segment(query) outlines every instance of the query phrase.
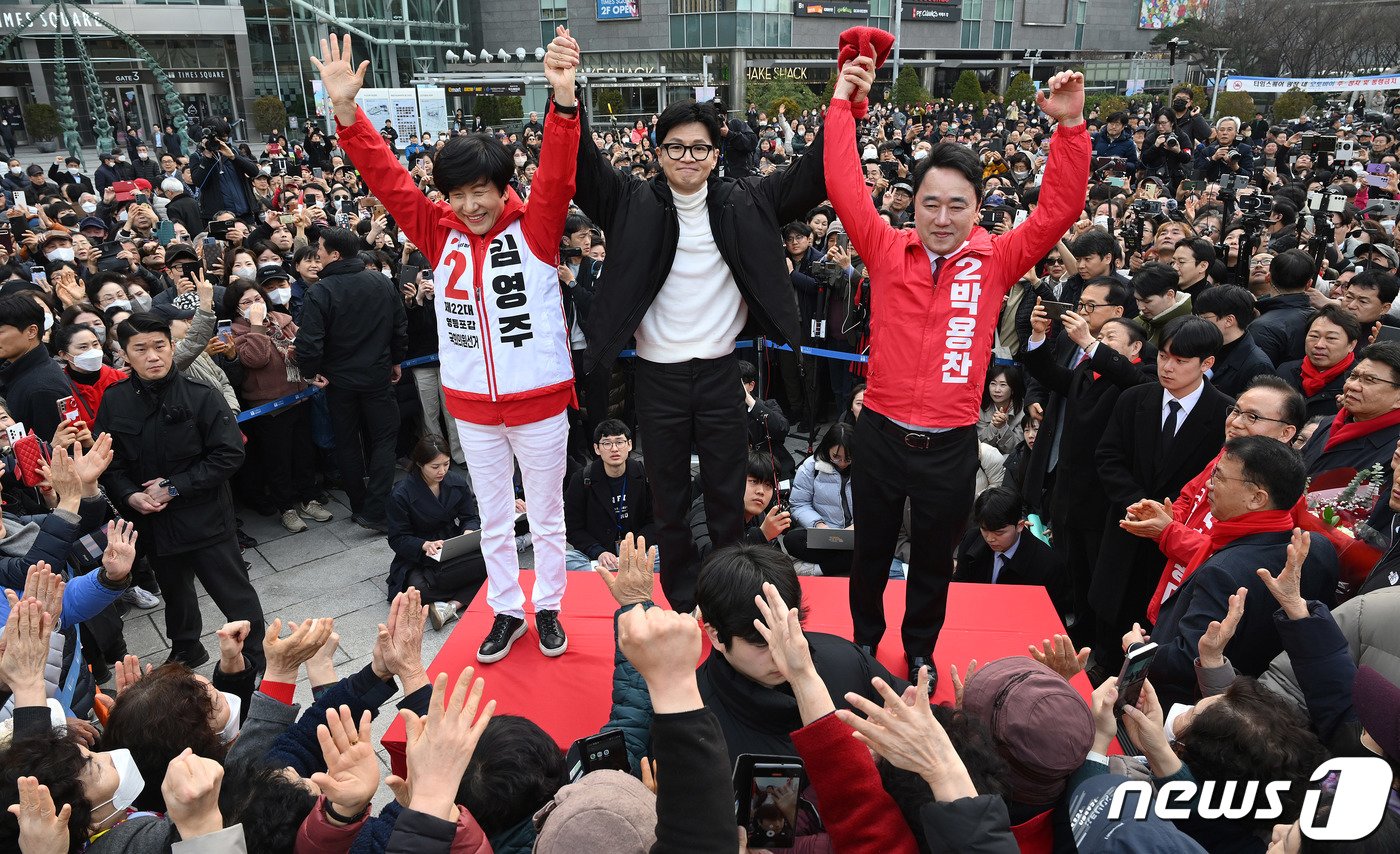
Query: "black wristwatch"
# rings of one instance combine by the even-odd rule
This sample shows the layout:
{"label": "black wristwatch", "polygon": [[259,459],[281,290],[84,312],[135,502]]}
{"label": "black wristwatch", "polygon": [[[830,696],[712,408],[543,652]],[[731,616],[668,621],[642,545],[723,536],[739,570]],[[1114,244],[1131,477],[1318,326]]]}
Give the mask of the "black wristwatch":
{"label": "black wristwatch", "polygon": [[566,115],[575,115],[578,111],[578,107],[577,103],[573,106],[564,106],[556,102],[552,102],[556,112]]}
{"label": "black wristwatch", "polygon": [[323,803],[323,808],[327,816],[332,819],[345,825],[354,824],[366,816],[372,804],[367,804],[358,815],[350,817],[343,816],[334,810],[328,798]]}
{"label": "black wristwatch", "polygon": [[169,479],[164,479],[157,485],[168,490],[168,493],[171,498],[179,497],[179,494],[176,488]]}

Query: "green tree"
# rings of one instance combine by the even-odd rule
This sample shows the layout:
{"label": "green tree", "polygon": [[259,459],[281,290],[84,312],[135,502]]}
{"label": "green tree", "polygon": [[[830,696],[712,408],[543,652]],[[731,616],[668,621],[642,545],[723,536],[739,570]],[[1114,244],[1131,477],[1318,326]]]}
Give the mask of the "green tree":
{"label": "green tree", "polygon": [[1245,92],[1226,92],[1220,94],[1217,100],[1217,107],[1216,114],[1212,119],[1217,119],[1223,116],[1234,116],[1246,123],[1252,120],[1257,108],[1253,98]]}
{"label": "green tree", "polygon": [[24,105],[23,110],[25,129],[31,140],[53,140],[58,136],[60,129],[57,112],[53,106],[45,103],[29,103]]}
{"label": "green tree", "polygon": [[834,89],[836,81],[836,73],[833,71],[822,91],[819,97],[819,103],[824,106],[830,104],[834,96]]}
{"label": "green tree", "polygon": [[485,125],[495,127],[523,118],[522,99],[516,96],[502,96],[480,95],[476,97],[475,107],[476,113]]}
{"label": "green tree", "polygon": [[756,105],[759,110],[768,113],[770,117],[776,116],[779,106],[785,106],[788,113],[799,113],[805,109],[815,109],[819,104],[817,95],[807,86],[789,77],[783,76],[776,76],[771,79],[754,82],[747,87],[747,99]]}
{"label": "green tree", "polygon": [[603,88],[598,90],[595,95],[595,112],[598,117],[609,116],[614,116],[622,113],[625,108],[625,102],[621,90],[616,88]]}
{"label": "green tree", "polygon": [[981,87],[979,79],[971,69],[962,71],[951,93],[951,98],[954,103],[970,103],[974,109],[980,109],[985,102],[986,96]]}
{"label": "green tree", "polygon": [[1313,106],[1313,98],[1299,89],[1294,88],[1287,91],[1277,98],[1272,107],[1272,117],[1279,121],[1295,119],[1301,116],[1305,110]]}
{"label": "green tree", "polygon": [[252,107],[253,122],[258,133],[266,135],[276,131],[285,131],[287,124],[287,109],[281,99],[275,96],[263,96],[254,101]]}
{"label": "green tree", "polygon": [[1023,71],[1018,71],[1015,76],[1011,78],[1011,82],[1006,85],[1006,100],[1008,104],[1014,101],[1028,101],[1035,98],[1035,88],[1031,83],[1031,76]]}
{"label": "green tree", "polygon": [[901,108],[907,105],[924,105],[932,100],[932,96],[927,89],[923,86],[915,69],[906,65],[902,70],[894,87],[893,102]]}

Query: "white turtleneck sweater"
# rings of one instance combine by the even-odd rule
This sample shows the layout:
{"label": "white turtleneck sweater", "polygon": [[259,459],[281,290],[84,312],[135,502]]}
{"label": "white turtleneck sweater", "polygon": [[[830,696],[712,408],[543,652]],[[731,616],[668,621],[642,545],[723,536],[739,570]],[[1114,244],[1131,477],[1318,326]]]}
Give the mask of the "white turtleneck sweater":
{"label": "white turtleneck sweater", "polygon": [[693,195],[673,194],[679,222],[679,241],[670,272],[635,333],[638,357],[657,363],[676,363],[694,359],[714,359],[732,353],[736,339],[747,319],[747,307],[730,270],[721,256],[712,233],[706,204],[708,188],[704,186]]}

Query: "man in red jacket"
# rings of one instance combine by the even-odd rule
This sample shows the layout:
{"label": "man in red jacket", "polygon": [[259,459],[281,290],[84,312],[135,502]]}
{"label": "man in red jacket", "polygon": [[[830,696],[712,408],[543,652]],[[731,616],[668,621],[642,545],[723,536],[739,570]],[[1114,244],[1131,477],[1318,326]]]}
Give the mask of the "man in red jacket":
{"label": "man in red jacket", "polygon": [[1064,71],[1050,79],[1050,94],[1037,93],[1038,107],[1057,122],[1038,206],[1022,226],[995,238],[978,226],[982,170],[977,154],[965,146],[941,142],[916,167],[914,229],[894,229],[878,216],[866,195],[857,153],[852,105],[873,79],[875,61],[862,55],[842,67],[825,125],[828,189],[834,207],[871,277],[871,351],[866,398],[856,427],[863,458],[852,479],[857,533],[850,592],[855,641],[873,650],[886,630],[882,598],[906,499],[911,503],[911,557],[902,640],[913,680],[922,665],[933,667],[932,654],[944,620],[953,557],[972,505],[978,460],[975,426],[1000,307],[1011,286],[1061,239],[1080,214],[1087,189],[1090,143],[1083,120],[1083,75]]}

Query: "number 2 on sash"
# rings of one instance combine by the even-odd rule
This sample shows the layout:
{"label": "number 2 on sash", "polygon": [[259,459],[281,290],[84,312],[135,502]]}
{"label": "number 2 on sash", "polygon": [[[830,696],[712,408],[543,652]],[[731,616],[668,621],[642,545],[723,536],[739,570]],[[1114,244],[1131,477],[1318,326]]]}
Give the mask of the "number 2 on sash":
{"label": "number 2 on sash", "polygon": [[446,259],[451,266],[446,290],[444,292],[445,297],[466,301],[472,301],[471,288],[460,288],[459,284],[466,273],[469,262],[464,254],[459,251],[452,251]]}

